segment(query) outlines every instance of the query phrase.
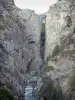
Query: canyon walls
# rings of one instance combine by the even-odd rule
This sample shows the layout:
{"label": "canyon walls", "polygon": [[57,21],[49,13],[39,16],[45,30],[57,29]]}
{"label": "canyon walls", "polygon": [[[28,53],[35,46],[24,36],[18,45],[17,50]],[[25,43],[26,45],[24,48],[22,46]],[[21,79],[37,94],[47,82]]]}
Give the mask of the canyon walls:
{"label": "canyon walls", "polygon": [[[62,89],[64,96],[68,100],[74,100],[75,90],[75,85],[74,87],[75,81],[75,31],[75,1],[73,0],[58,0],[58,2],[50,7],[48,11],[45,15],[40,15],[35,14],[35,12],[31,10],[25,9],[22,10],[15,6],[14,1],[12,0],[0,0],[0,89],[3,88],[10,90],[14,96],[17,96],[19,100],[24,100],[24,93],[28,98],[28,96],[32,97],[36,100],[31,93],[34,91],[35,92],[38,90],[40,94],[41,94],[39,90],[43,83],[43,88],[47,87],[46,90],[49,90],[44,93],[42,97],[45,95],[46,96],[46,92],[47,92],[51,93],[47,95],[47,97],[49,96],[49,100],[52,98],[50,96],[53,96],[53,100],[56,100],[55,97],[54,96],[57,95],[57,98],[59,98],[58,93],[59,92],[60,94],[61,89]],[[25,91],[30,91],[30,94],[25,93]],[[57,99],[58,100],[64,100],[60,98],[60,99]],[[45,27],[45,22],[46,24],[46,30]],[[60,85],[56,85],[56,84],[56,83]],[[54,94],[50,94],[52,93],[56,93]],[[61,93],[60,97],[61,97],[62,93]],[[45,20],[46,17],[46,22]],[[41,19],[41,24],[40,22]],[[41,25],[42,22],[42,27]],[[50,90],[52,89],[53,91]]]}
{"label": "canyon walls", "polygon": [[23,100],[24,98],[24,94],[25,84],[26,86],[27,82],[31,82],[31,86],[34,83],[36,83],[35,86],[36,87],[38,83],[36,82],[39,80],[42,63],[42,61],[40,55],[40,44],[41,26],[39,17],[34,11],[28,10],[22,10],[16,7],[13,0],[0,0],[0,83],[5,85],[0,86],[3,87],[12,91],[13,95],[18,97],[19,100]]}
{"label": "canyon walls", "polygon": [[[69,81],[71,76],[70,76],[72,73],[72,71],[75,67],[75,4],[74,0],[58,0],[58,2],[50,7],[48,13],[47,11],[46,26],[46,36],[45,53],[45,59],[47,64],[46,65],[46,74],[54,80],[58,82],[62,88],[63,92],[64,94],[65,92],[66,96],[69,94],[71,86],[69,85]],[[75,92],[73,90],[73,94],[70,93],[71,95],[69,99],[72,100],[73,97]]]}

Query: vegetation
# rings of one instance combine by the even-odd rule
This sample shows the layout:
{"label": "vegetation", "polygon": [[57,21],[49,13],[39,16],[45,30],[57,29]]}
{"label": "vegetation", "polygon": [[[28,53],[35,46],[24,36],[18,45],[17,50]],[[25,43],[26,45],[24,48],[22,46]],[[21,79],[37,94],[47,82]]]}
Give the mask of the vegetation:
{"label": "vegetation", "polygon": [[14,96],[14,100],[18,100],[18,97]]}
{"label": "vegetation", "polygon": [[44,83],[44,84],[41,88],[39,94],[40,92],[40,97],[38,98],[44,98],[46,100],[63,100],[63,95],[62,90],[59,84],[55,82],[54,83],[51,79],[48,83]]}
{"label": "vegetation", "polygon": [[72,24],[72,20],[70,16],[66,16],[65,20],[67,25],[65,26],[70,27]]}
{"label": "vegetation", "polygon": [[0,16],[0,21],[4,21],[4,17],[1,13]]}
{"label": "vegetation", "polygon": [[53,71],[54,69],[54,67],[52,66],[46,66],[46,72]]}
{"label": "vegetation", "polygon": [[3,25],[4,21],[4,17],[1,13],[0,15],[0,30],[4,30],[4,23]]}
{"label": "vegetation", "polygon": [[52,56],[53,57],[57,55],[60,51],[60,47],[57,45],[56,45],[53,51]]}
{"label": "vegetation", "polygon": [[46,63],[48,63],[51,57],[50,55],[49,55],[46,60]]}
{"label": "vegetation", "polygon": [[48,63],[50,60],[51,56],[49,55],[46,60],[46,70],[45,68],[46,72],[53,71],[54,70],[54,66],[49,66]]}
{"label": "vegetation", "polygon": [[8,89],[0,89],[0,100],[16,100],[12,94]]}
{"label": "vegetation", "polygon": [[4,30],[4,25],[2,23],[0,26],[0,30]]}
{"label": "vegetation", "polygon": [[[8,82],[4,83],[0,82],[0,100],[17,100],[19,99],[15,96],[13,96],[12,92],[11,94],[12,87],[10,83]],[[5,87],[7,88],[4,88]]]}
{"label": "vegetation", "polygon": [[0,83],[0,87],[6,85],[1,82]]}
{"label": "vegetation", "polygon": [[39,98],[46,97],[46,98],[50,98],[53,85],[53,84],[52,80],[47,80],[49,79],[45,78],[43,84],[43,85],[40,90],[39,92],[40,94],[39,93]]}
{"label": "vegetation", "polygon": [[73,92],[74,89],[75,92],[75,69],[74,67],[71,73],[69,81],[70,88]]}
{"label": "vegetation", "polygon": [[74,26],[73,33],[75,33],[75,28]]}
{"label": "vegetation", "polygon": [[13,87],[12,86],[10,82],[6,82],[5,84],[8,89],[12,90]]}
{"label": "vegetation", "polygon": [[59,87],[61,86],[57,83],[54,84],[54,88],[55,92],[54,90],[55,94],[54,95],[54,99],[52,100],[63,100],[64,99],[61,87]]}

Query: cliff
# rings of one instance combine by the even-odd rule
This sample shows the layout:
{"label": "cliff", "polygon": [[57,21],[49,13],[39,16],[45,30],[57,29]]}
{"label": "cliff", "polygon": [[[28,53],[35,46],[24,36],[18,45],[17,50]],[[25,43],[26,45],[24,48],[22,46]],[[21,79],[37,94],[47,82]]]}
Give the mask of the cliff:
{"label": "cliff", "polygon": [[[38,91],[39,91],[39,99],[50,100],[50,99],[55,100],[74,100],[75,96],[75,1],[73,0],[58,0],[58,2],[50,7],[48,12],[45,14],[39,16],[39,15],[35,14],[35,12],[31,10],[25,9],[22,10],[15,6],[14,1],[12,0],[0,0],[0,97],[2,93],[9,93],[12,98],[14,98],[11,96],[16,96],[20,100],[24,100],[24,95],[26,100],[31,98],[31,100],[35,99],[36,100]],[[9,91],[13,93],[12,94],[10,93],[9,92]],[[46,25],[46,30],[45,27],[45,23]],[[44,59],[45,57],[45,61],[44,63]],[[46,65],[42,65],[46,63]],[[7,100],[9,99],[5,97]],[[10,100],[14,100],[16,99],[12,99]]]}
{"label": "cliff", "polygon": [[70,92],[70,98],[68,98],[68,100],[72,100],[73,97],[74,99],[74,95],[75,91],[71,91],[70,90],[71,88],[71,84],[69,84],[70,78],[71,76],[71,78],[74,83],[74,78],[72,79],[71,74],[72,74],[72,70],[74,70],[75,66],[75,1],[73,0],[58,0],[58,2],[50,7],[48,13],[47,11],[46,26],[46,36],[45,53],[45,59],[47,63],[46,66],[46,74],[54,80],[58,82],[62,88],[64,94],[67,96],[69,93]]}
{"label": "cliff", "polygon": [[[24,92],[25,84],[31,79],[31,82],[36,82],[36,87],[37,85],[37,77],[39,77],[40,71],[42,65],[42,61],[40,55],[40,35],[41,31],[40,26],[40,21],[39,17],[34,11],[28,10],[22,10],[16,7],[13,0],[0,0],[0,83],[3,84],[0,88],[3,87],[8,89],[11,90],[14,96],[18,96],[19,100],[23,100],[24,98]],[[31,78],[33,77],[35,76],[35,80]]]}

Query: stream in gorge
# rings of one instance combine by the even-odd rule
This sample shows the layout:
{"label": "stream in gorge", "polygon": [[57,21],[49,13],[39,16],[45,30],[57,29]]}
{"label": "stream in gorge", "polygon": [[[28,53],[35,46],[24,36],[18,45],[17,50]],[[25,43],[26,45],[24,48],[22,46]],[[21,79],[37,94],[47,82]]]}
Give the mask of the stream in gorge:
{"label": "stream in gorge", "polygon": [[30,84],[29,81],[25,88],[25,100],[37,100],[37,90],[36,86],[35,86],[32,84]]}
{"label": "stream in gorge", "polygon": [[[25,100],[37,100],[37,88],[36,88],[36,85],[34,85],[35,84],[35,82],[31,82],[28,80],[26,87],[25,87]],[[45,21],[46,21],[46,15],[40,15],[41,28],[42,27],[42,30],[41,30],[41,38],[40,38],[40,54],[43,62],[44,62],[44,47],[45,47]],[[31,84],[31,83],[33,83]],[[33,85],[32,85],[33,84]]]}

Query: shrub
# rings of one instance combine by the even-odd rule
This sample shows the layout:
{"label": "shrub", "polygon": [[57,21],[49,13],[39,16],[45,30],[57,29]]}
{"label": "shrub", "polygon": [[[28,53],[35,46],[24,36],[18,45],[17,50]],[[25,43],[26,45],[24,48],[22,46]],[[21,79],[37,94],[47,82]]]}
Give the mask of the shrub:
{"label": "shrub", "polygon": [[4,21],[4,17],[1,13],[0,16],[0,21]]}
{"label": "shrub", "polygon": [[0,30],[4,30],[5,26],[4,28],[4,22],[0,21]]}
{"label": "shrub", "polygon": [[53,51],[52,56],[53,57],[57,55],[60,51],[60,47],[57,45],[56,45]]}
{"label": "shrub", "polygon": [[46,81],[47,79],[47,77],[44,81],[44,83],[39,92],[40,94],[39,93],[39,98],[46,97],[44,98],[48,98],[46,99],[49,100],[51,97],[51,93],[53,85],[53,84],[52,80],[48,81],[50,80]]}
{"label": "shrub", "polygon": [[15,95],[14,100],[18,100],[18,96],[17,98]]}
{"label": "shrub", "polygon": [[0,82],[0,87],[6,85],[4,83]]}
{"label": "shrub", "polygon": [[[41,87],[41,88],[39,92],[40,94],[39,98],[45,98],[45,100],[63,100],[63,95],[62,90],[59,84],[54,82],[51,80],[49,81],[48,79],[48,83],[47,81],[43,83],[45,84]],[[46,80],[47,80],[47,79],[46,78]]]}
{"label": "shrub", "polygon": [[72,24],[72,20],[70,16],[66,16],[65,19],[67,28],[68,26],[69,28]]}
{"label": "shrub", "polygon": [[46,66],[46,72],[53,71],[54,69],[54,67],[52,66]]}
{"label": "shrub", "polygon": [[6,82],[5,84],[8,89],[12,90],[13,87],[12,86],[10,82]]}
{"label": "shrub", "polygon": [[45,71],[47,72],[55,70],[54,69],[54,67],[53,66],[49,66],[48,63],[51,57],[52,56],[48,56],[46,60],[46,64]]}
{"label": "shrub", "polygon": [[49,55],[46,60],[46,63],[48,63],[51,57],[51,55]]}
{"label": "shrub", "polygon": [[70,88],[71,90],[75,90],[75,68],[73,68],[72,73],[71,71],[69,82]]}
{"label": "shrub", "polygon": [[74,26],[73,33],[75,33],[75,28]]}
{"label": "shrub", "polygon": [[0,89],[0,100],[15,100],[13,95],[12,94],[8,89]]}
{"label": "shrub", "polygon": [[[11,94],[12,87],[10,83],[8,82],[4,83],[0,82],[0,100],[17,100],[19,99],[15,96],[13,96],[12,92]],[[7,89],[4,89],[4,85],[6,88]]]}
{"label": "shrub", "polygon": [[53,97],[54,99],[52,100],[63,100],[64,99],[61,87],[60,86],[58,83],[55,83],[54,86],[54,93]]}

